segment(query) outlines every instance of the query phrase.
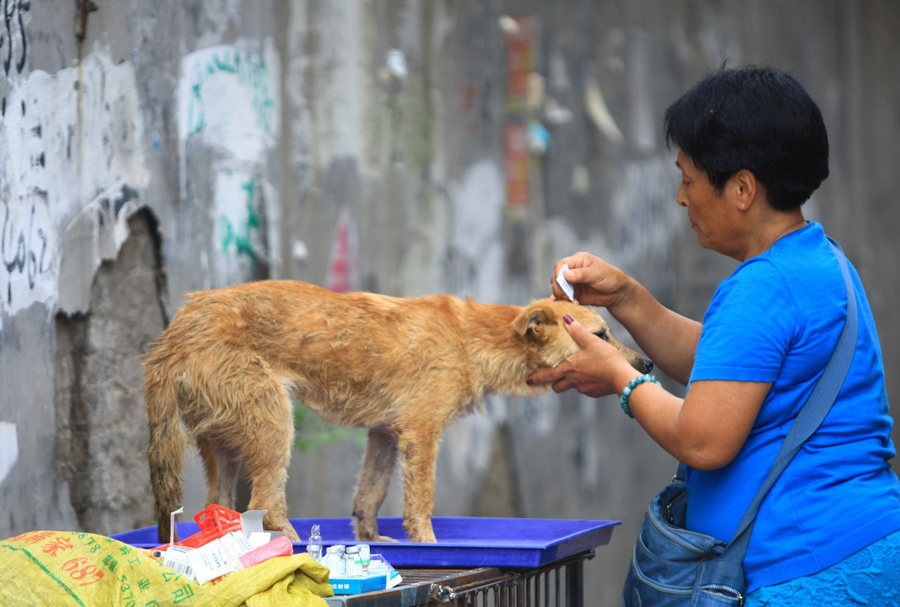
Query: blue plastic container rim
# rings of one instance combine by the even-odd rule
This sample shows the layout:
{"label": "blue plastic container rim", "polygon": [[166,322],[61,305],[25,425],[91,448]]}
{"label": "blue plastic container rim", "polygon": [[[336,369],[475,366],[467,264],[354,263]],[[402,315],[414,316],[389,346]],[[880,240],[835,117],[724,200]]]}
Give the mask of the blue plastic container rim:
{"label": "blue plastic container rim", "polygon": [[[378,520],[380,534],[399,540],[395,542],[369,542],[372,553],[381,553],[393,567],[494,567],[527,568],[539,567],[608,544],[614,528],[621,521],[609,520],[540,519],[469,517],[433,517],[432,522],[438,542],[433,544],[408,542],[402,527],[402,517],[385,517]],[[301,537],[308,537],[312,525],[319,524],[324,547],[337,544],[356,545],[351,518],[311,518],[290,520]],[[112,538],[137,547],[150,548],[159,545],[156,525],[117,534]],[[180,538],[185,538],[198,530],[195,522],[178,522],[177,527]],[[295,553],[306,552],[306,541],[293,543]]]}

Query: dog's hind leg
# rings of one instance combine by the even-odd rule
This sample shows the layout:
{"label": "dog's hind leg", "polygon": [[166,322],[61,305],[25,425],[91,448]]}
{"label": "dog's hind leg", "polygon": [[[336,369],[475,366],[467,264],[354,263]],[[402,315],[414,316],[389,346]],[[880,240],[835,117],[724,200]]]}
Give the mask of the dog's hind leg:
{"label": "dog's hind leg", "polygon": [[434,500],[435,469],[441,430],[434,428],[427,428],[401,432],[399,436],[399,447],[404,483],[404,518],[403,527],[407,532],[411,542],[436,542],[431,522]]}
{"label": "dog's hind leg", "polygon": [[353,509],[354,524],[357,541],[393,541],[391,537],[378,535],[377,513],[386,496],[398,454],[398,440],[395,434],[383,428],[370,428],[368,432],[367,446],[356,492]]}
{"label": "dog's hind leg", "polygon": [[214,503],[219,503],[218,486],[218,481],[219,477],[218,470],[218,460],[215,447],[213,443],[207,439],[198,438],[196,441],[201,459],[204,467],[208,491],[206,501],[207,506]]}
{"label": "dog's hind leg", "polygon": [[245,391],[245,400],[241,408],[242,427],[247,436],[241,445],[245,474],[252,483],[251,499],[248,506],[249,510],[264,509],[269,510],[262,521],[267,529],[281,530],[293,541],[300,541],[299,537],[288,519],[285,493],[294,435],[292,403],[284,386],[273,377],[272,381],[251,385],[253,389]]}
{"label": "dog's hind leg", "polygon": [[233,510],[235,506],[235,500],[237,477],[240,466],[240,462],[229,453],[219,447],[215,440],[203,437],[196,440],[206,473],[208,491],[205,505],[217,504]]}

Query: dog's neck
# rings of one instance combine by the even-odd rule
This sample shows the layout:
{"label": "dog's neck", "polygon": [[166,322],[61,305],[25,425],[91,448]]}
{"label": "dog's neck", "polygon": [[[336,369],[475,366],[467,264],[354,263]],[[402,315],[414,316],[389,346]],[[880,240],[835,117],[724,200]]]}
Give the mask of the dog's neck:
{"label": "dog's neck", "polygon": [[522,395],[540,392],[526,384],[526,378],[539,369],[533,350],[523,347],[523,338],[516,331],[512,324],[517,315],[522,311],[521,307],[492,304],[483,304],[467,299],[466,330],[467,344],[475,372],[481,375],[476,379],[479,387],[484,393],[498,393],[510,395]]}

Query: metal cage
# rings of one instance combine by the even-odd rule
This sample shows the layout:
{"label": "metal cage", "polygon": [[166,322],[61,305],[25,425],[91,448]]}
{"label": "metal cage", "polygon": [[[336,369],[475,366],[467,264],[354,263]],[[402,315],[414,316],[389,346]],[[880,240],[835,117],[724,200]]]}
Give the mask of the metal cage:
{"label": "metal cage", "polygon": [[466,570],[432,569],[400,569],[404,582],[397,587],[389,590],[356,595],[337,596],[326,599],[330,607],[417,607],[424,606],[481,607],[584,607],[584,562],[594,556],[594,551],[590,550],[539,568],[531,569],[506,569],[491,567]]}

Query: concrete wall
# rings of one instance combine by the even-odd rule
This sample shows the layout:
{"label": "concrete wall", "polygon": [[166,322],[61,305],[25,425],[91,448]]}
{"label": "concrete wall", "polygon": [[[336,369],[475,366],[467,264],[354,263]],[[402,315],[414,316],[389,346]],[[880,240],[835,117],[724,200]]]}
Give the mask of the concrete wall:
{"label": "concrete wall", "polygon": [[[578,249],[591,250],[636,275],[668,305],[697,318],[732,263],[701,249],[673,200],[678,173],[660,135],[665,106],[721,62],[774,64],[796,74],[820,103],[832,138],[832,175],[808,205],[808,214],[840,240],[863,276],[881,333],[891,394],[900,391],[900,314],[896,305],[899,212],[893,206],[900,130],[900,6],[888,0],[627,1],[269,0],[176,0],[99,2],[99,11],[79,14],[80,2],[7,0],[0,35],[2,117],[0,159],[0,537],[43,527],[111,533],[151,523],[140,355],[179,306],[184,292],[266,277],[300,279],[336,289],[365,289],[398,296],[447,291],[485,301],[521,304],[545,295],[554,259]],[[623,524],[587,568],[589,604],[615,605],[637,527],[650,498],[672,474],[675,463],[609,400],[566,395],[526,399],[490,398],[485,414],[459,421],[445,436],[439,463],[435,514],[619,519]],[[305,419],[291,472],[290,505],[294,517],[347,516],[362,448],[358,431],[334,432]],[[203,508],[202,478],[195,460],[188,474],[187,512]],[[395,482],[382,514],[399,515],[399,487]]]}

